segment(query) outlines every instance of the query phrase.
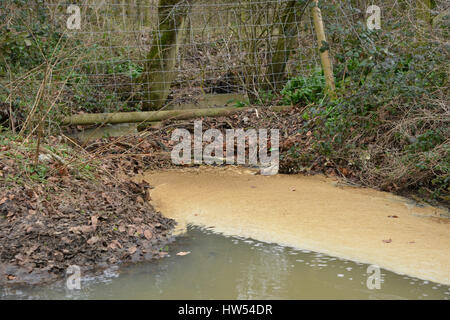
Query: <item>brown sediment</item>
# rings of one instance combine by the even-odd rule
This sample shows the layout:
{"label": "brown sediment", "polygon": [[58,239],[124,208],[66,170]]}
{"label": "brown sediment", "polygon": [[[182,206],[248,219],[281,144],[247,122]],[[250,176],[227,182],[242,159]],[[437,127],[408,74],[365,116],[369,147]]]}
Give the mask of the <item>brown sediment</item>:
{"label": "brown sediment", "polygon": [[148,172],[144,179],[156,188],[151,191],[152,204],[165,215],[176,220],[182,229],[188,224],[211,227],[216,231],[228,235],[236,235],[298,248],[316,251],[330,255],[379,266],[394,272],[450,285],[450,221],[443,217],[445,210],[433,207],[419,207],[405,199],[391,194],[374,190],[339,186],[336,181],[323,176],[281,175],[268,177],[257,175],[249,170],[230,167],[225,169],[211,168],[156,171]]}

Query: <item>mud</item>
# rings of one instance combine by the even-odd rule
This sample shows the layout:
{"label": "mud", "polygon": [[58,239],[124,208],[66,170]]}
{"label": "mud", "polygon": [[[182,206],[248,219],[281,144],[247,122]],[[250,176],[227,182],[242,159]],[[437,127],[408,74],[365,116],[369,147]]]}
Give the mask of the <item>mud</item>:
{"label": "mud", "polygon": [[271,177],[256,175],[253,170],[232,168],[212,168],[154,171],[146,173],[145,180],[156,187],[151,192],[152,204],[166,216],[179,222],[178,232],[183,232],[188,224],[202,226],[226,235],[232,235],[314,251],[354,261],[377,265],[394,272],[450,285],[450,225],[445,217],[446,210],[433,207],[419,207],[410,201],[392,194],[368,189],[340,186],[337,181],[323,176],[279,175]]}

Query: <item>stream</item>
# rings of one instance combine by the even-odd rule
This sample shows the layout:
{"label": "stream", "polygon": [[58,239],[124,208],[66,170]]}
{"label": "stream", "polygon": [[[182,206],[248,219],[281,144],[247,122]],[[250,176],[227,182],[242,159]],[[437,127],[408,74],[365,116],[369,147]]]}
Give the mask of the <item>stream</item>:
{"label": "stream", "polygon": [[[64,280],[50,285],[0,288],[0,299],[245,299],[450,299],[450,228],[448,211],[430,206],[419,206],[409,200],[379,191],[340,185],[338,181],[323,176],[281,175],[266,177],[246,168],[232,167],[213,168],[202,167],[150,172],[134,179],[147,181],[153,186],[148,195],[153,206],[167,216],[178,221],[175,233],[176,241],[167,246],[168,256],[160,260],[107,269],[99,276],[81,276],[81,290],[68,290]],[[368,286],[374,267],[380,271],[379,289]]]}
{"label": "stream", "polygon": [[[239,237],[228,237],[214,233],[210,230],[190,226],[185,234],[178,237],[177,241],[170,246],[169,256],[159,261],[148,262],[122,268],[120,273],[116,270],[106,270],[103,276],[93,278],[82,277],[81,290],[67,290],[64,282],[42,287],[25,287],[1,290],[0,299],[198,299],[443,299],[448,300],[450,296],[450,287],[432,282],[397,274],[381,269],[381,289],[369,290],[366,283],[368,278],[367,269],[368,265],[328,256],[323,254],[276,245]],[[176,256],[180,252],[191,252],[184,256]]]}
{"label": "stream", "polygon": [[[176,242],[170,246],[169,256],[161,260],[139,264],[121,268],[120,273],[116,270],[106,270],[102,276],[93,278],[82,277],[81,290],[67,290],[64,282],[42,287],[25,287],[10,289],[0,289],[0,299],[198,299],[443,299],[448,300],[450,296],[450,287],[443,285],[395,273],[381,269],[381,288],[370,290],[367,286],[367,271],[368,265],[305,250],[296,249],[234,236],[228,237],[213,232],[207,229],[189,226],[187,233],[179,236]],[[177,256],[179,252],[190,253],[184,256]]]}

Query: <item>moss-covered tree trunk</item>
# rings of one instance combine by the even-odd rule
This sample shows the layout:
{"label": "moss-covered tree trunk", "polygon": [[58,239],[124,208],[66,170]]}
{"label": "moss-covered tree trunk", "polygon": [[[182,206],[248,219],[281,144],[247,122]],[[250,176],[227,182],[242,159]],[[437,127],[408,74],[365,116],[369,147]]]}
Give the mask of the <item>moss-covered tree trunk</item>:
{"label": "moss-covered tree trunk", "polygon": [[432,24],[431,7],[432,9],[432,0],[416,0],[416,10],[417,30],[416,35],[418,39],[423,40],[428,32],[431,30]]}
{"label": "moss-covered tree trunk", "polygon": [[281,23],[279,35],[275,48],[275,51],[272,55],[271,61],[267,70],[266,80],[267,78],[271,87],[274,91],[278,91],[282,86],[282,81],[284,77],[287,63],[290,55],[292,51],[295,38],[295,32],[296,28],[293,24],[295,20],[295,8],[298,1],[296,0],[291,0],[286,6],[281,15]]}
{"label": "moss-covered tree trunk", "polygon": [[147,111],[160,109],[164,104],[170,91],[170,86],[176,75],[175,69],[176,58],[177,52],[185,34],[183,31],[186,18],[193,0],[160,0],[158,7],[159,24],[157,29],[154,33],[152,46],[146,58],[146,65],[143,73],[140,79],[141,89],[144,93],[143,98],[143,110]]}
{"label": "moss-covered tree trunk", "polygon": [[302,5],[300,1],[296,0],[291,0],[286,5],[281,15],[280,20],[279,37],[277,41],[274,53],[272,55],[271,61],[267,70],[266,79],[269,79],[269,86],[275,91],[280,90],[284,85],[284,80],[287,63],[296,43],[296,38],[297,24],[299,24],[301,19],[302,13],[310,1],[304,1]]}
{"label": "moss-covered tree trunk", "polygon": [[432,21],[431,16],[432,0],[415,0],[417,1],[416,6],[416,13],[417,19],[420,23],[424,23],[425,24],[430,25]]}

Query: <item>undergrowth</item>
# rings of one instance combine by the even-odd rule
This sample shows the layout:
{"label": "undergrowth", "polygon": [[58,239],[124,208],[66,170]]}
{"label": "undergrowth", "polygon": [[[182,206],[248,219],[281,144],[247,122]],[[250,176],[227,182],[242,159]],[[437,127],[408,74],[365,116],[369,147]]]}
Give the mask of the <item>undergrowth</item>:
{"label": "undergrowth", "polygon": [[307,106],[302,116],[305,124],[299,132],[313,134],[315,138],[314,147],[307,155],[300,145],[293,148],[292,152],[299,160],[299,167],[321,156],[354,173],[365,185],[378,187],[384,190],[402,192],[413,190],[423,198],[443,202],[449,202],[450,162],[448,88],[448,71],[445,67],[449,52],[439,43],[399,43],[396,47],[387,48],[373,44],[372,39],[383,40],[391,35],[372,32],[363,32],[360,38],[349,37],[336,57],[338,61],[335,71],[337,89],[335,97],[326,96],[323,75],[314,71],[310,76],[296,78],[289,81],[282,92],[285,101],[294,104]]}

